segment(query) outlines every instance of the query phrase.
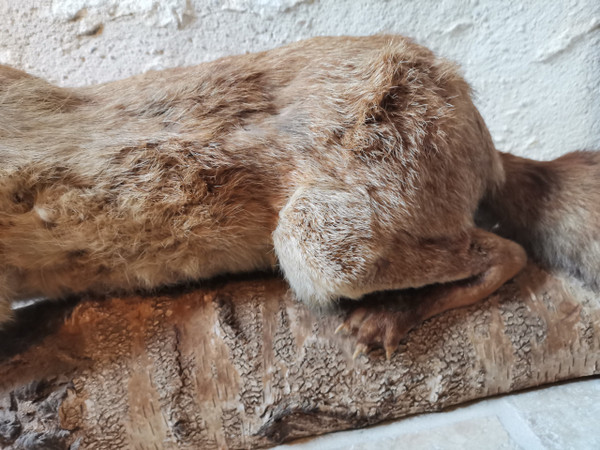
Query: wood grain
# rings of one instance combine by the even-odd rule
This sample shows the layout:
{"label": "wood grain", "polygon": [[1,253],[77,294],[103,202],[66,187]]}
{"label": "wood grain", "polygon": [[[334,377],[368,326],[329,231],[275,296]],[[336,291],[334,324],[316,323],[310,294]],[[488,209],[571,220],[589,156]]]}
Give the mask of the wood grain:
{"label": "wood grain", "polygon": [[[389,362],[380,350],[353,360],[353,338],[333,334],[343,314],[316,314],[293,300],[282,280],[266,277],[215,281],[203,287],[158,295],[58,303],[41,303],[19,310],[17,323],[0,335],[0,446],[8,448],[105,449],[256,448],[333,431],[361,427],[417,413],[437,410],[468,401],[567,379],[600,374],[600,296],[569,278],[551,275],[531,265],[519,277],[481,304],[434,318],[412,333]],[[410,294],[389,294],[410,303]]]}

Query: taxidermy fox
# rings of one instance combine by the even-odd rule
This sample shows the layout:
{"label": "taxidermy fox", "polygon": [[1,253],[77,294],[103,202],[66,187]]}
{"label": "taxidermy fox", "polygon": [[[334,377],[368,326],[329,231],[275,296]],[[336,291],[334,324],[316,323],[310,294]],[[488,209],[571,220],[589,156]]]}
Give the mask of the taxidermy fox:
{"label": "taxidermy fox", "polygon": [[[409,330],[433,315],[482,300],[519,272],[527,262],[523,245],[542,262],[574,272],[591,284],[597,284],[600,253],[600,156],[591,152],[575,152],[551,162],[536,162],[497,152],[465,82],[454,65],[400,36],[316,38],[260,53],[229,57],[194,67],[153,72],[116,82],[78,89],[60,88],[11,68],[0,66],[0,322],[9,320],[12,301],[41,296],[53,298],[80,293],[148,289],[231,273],[279,267],[299,300],[324,307],[343,297],[357,300],[370,292],[431,286],[411,312],[366,307],[353,312],[342,326],[358,335],[358,352],[379,344],[390,354]],[[495,234],[476,226],[475,216],[495,226]]]}

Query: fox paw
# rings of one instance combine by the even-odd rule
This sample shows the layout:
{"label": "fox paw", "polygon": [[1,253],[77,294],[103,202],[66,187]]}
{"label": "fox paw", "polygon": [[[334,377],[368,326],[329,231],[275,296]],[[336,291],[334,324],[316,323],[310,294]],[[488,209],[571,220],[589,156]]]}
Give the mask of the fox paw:
{"label": "fox paw", "polygon": [[410,311],[397,311],[386,309],[377,309],[366,307],[359,307],[349,313],[344,322],[336,329],[335,333],[344,332],[356,336],[357,342],[353,358],[355,359],[362,354],[367,354],[371,349],[381,347],[385,350],[386,358],[389,360],[398,347],[400,342],[404,339],[410,330],[419,325],[420,321],[416,319],[415,314]]}

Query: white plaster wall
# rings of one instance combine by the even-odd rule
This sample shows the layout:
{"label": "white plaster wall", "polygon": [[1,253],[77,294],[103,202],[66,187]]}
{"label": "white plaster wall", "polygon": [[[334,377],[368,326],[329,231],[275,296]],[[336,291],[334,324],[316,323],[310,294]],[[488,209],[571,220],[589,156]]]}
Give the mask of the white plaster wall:
{"label": "white plaster wall", "polygon": [[0,0],[0,62],[24,69],[62,85],[79,85],[109,81],[152,69],[194,64],[229,54],[261,50],[316,35],[362,35],[385,32],[405,34],[460,63],[468,80],[477,91],[477,102],[499,149],[544,159],[575,149],[600,147],[600,0],[525,0],[521,1],[445,0],[391,0],[387,1],[297,0]]}

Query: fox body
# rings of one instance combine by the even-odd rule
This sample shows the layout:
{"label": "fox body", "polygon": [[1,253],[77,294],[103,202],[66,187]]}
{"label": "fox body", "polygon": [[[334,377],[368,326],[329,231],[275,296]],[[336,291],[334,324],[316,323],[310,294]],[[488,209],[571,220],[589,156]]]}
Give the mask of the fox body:
{"label": "fox body", "polygon": [[[408,329],[438,312],[479,301],[523,268],[526,258],[522,246],[476,226],[476,214],[498,222],[509,237],[528,243],[531,234],[555,224],[540,219],[559,202],[577,210],[570,220],[555,212],[556,229],[544,236],[533,252],[553,264],[554,253],[545,241],[561,242],[561,225],[570,221],[576,229],[584,219],[591,226],[556,247],[573,249],[557,259],[562,267],[579,270],[593,282],[596,274],[578,266],[597,267],[600,184],[596,153],[578,153],[550,167],[497,152],[482,118],[472,103],[470,88],[453,65],[402,36],[316,38],[266,52],[229,57],[194,67],[152,72],[117,82],[76,89],[60,88],[16,70],[0,66],[0,323],[9,319],[11,301],[39,296],[58,297],[85,292],[110,292],[153,288],[230,273],[279,267],[299,300],[325,307],[341,297],[357,299],[370,292],[439,284],[409,317],[360,312],[353,326],[364,345],[379,342],[391,350]],[[565,186],[579,176],[563,166],[585,167],[589,187],[571,192]],[[595,239],[593,250],[577,240]]]}

